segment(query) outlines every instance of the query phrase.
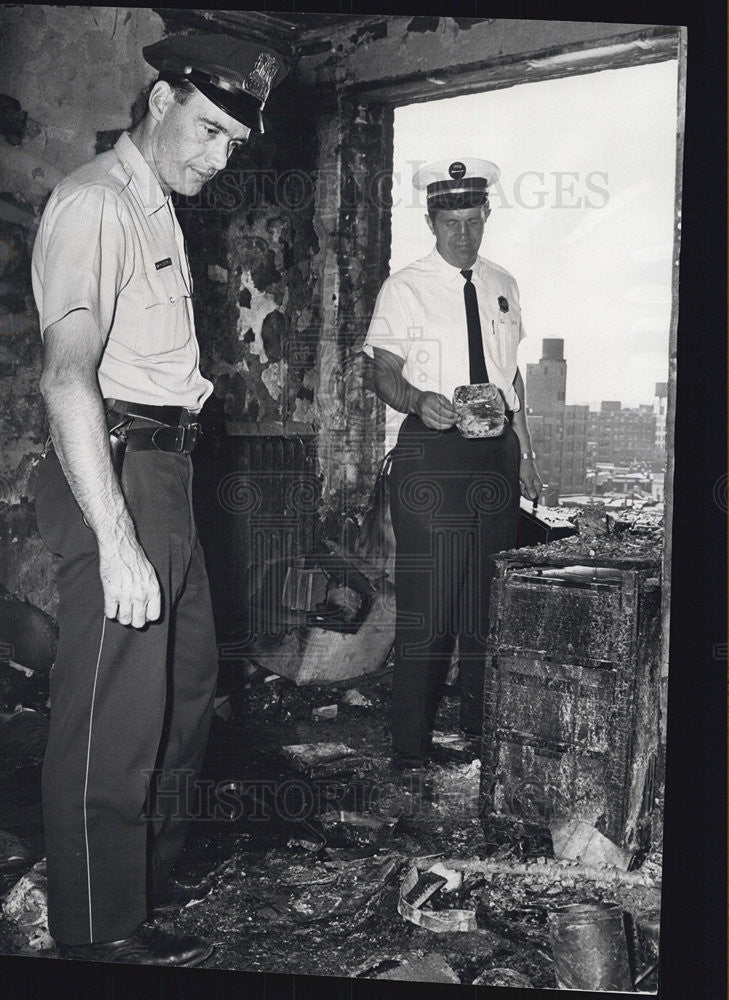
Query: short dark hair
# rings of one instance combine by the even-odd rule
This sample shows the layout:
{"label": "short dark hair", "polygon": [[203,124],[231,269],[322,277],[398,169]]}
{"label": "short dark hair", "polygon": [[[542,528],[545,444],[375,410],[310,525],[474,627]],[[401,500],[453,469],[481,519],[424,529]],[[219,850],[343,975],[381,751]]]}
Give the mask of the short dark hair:
{"label": "short dark hair", "polygon": [[181,105],[185,104],[196,90],[193,84],[184,76],[171,73],[161,73],[157,78],[144,88],[132,106],[131,118],[132,122],[131,127],[136,127],[146,115],[148,108],[149,96],[154,86],[160,81],[167,82],[171,87],[175,101]]}
{"label": "short dark hair", "polygon": [[155,83],[160,81],[167,82],[171,87],[175,101],[180,105],[184,105],[196,90],[194,84],[187,78],[179,74],[167,73],[161,73]]}

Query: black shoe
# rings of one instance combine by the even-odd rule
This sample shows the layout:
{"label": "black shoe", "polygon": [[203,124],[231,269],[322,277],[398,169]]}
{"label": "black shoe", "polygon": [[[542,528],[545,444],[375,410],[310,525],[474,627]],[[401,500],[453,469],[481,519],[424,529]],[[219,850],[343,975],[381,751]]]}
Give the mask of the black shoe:
{"label": "black shoe", "polygon": [[151,899],[151,909],[152,915],[161,915],[182,908],[191,902],[203,899],[211,892],[212,886],[209,881],[204,880],[197,885],[187,885],[176,881],[172,879],[168,879],[167,883],[161,891],[153,893]]}
{"label": "black shoe", "polygon": [[422,758],[408,757],[395,753],[392,758],[390,768],[395,774],[402,775],[409,775],[422,774],[427,770],[428,764],[427,758]]}
{"label": "black shoe", "polygon": [[62,958],[88,961],[150,965],[192,967],[199,964],[209,957],[215,946],[197,935],[169,933],[158,929],[144,931],[138,930],[132,937],[111,942],[75,945],[57,944]]}
{"label": "black shoe", "polygon": [[412,758],[405,761],[395,755],[391,763],[387,777],[392,783],[400,788],[411,797],[428,802],[432,796],[432,786],[433,772],[427,761],[416,761]]}

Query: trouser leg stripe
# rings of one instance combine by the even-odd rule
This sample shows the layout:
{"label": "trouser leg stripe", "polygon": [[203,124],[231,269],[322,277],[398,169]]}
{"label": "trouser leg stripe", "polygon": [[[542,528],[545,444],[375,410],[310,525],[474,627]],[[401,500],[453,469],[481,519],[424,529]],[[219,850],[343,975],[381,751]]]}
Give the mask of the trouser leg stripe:
{"label": "trouser leg stripe", "polygon": [[97,683],[105,633],[106,617],[104,617],[95,670],[90,711],[84,788],[84,802],[83,806],[87,877],[89,932],[90,943],[94,942],[92,911],[91,900],[91,885],[90,862],[87,811],[87,796],[89,776],[92,732],[94,707]]}

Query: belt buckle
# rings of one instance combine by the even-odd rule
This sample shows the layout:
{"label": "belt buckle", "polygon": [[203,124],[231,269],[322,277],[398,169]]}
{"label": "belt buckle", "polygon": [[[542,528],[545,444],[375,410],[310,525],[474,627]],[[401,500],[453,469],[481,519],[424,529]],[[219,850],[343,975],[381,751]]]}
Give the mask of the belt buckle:
{"label": "belt buckle", "polygon": [[[151,434],[151,441],[155,448],[160,451],[177,453],[181,452],[184,444],[184,436],[185,428],[178,426],[173,426],[164,424],[154,429]],[[166,442],[171,435],[172,440],[168,445]],[[158,443],[158,436],[160,441],[166,443]]]}
{"label": "belt buckle", "polygon": [[[200,425],[196,422],[191,424],[173,426],[167,424],[157,428],[151,435],[152,442],[158,450],[184,454],[189,454],[194,448],[200,434]],[[164,446],[158,443],[157,438],[159,434],[161,439],[171,438],[169,445]]]}

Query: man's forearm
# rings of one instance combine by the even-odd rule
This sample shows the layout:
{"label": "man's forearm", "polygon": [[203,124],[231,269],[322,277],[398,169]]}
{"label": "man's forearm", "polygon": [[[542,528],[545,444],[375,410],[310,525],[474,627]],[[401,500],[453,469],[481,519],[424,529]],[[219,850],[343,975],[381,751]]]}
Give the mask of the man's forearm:
{"label": "man's forearm", "polygon": [[388,405],[399,412],[408,414],[417,412],[417,401],[423,394],[405,379],[395,363],[388,359],[383,358],[381,354],[376,353],[374,357],[368,359],[372,377],[372,385],[377,396]]}
{"label": "man's forearm", "polygon": [[46,405],[55,449],[72,492],[98,544],[99,571],[106,617],[137,628],[159,618],[161,605],[160,589],[154,568],[139,544],[134,524],[112,465],[108,433],[97,373],[102,341],[94,319],[87,310],[76,310],[45,329],[44,360],[40,386]]}
{"label": "man's forearm", "polygon": [[512,427],[519,439],[521,452],[531,454],[533,450],[532,444],[525,413],[523,408],[513,412]]}
{"label": "man's forearm", "polygon": [[523,455],[526,453],[531,454],[533,450],[526,415],[525,390],[522,376],[518,368],[516,375],[513,381],[514,388],[520,403],[520,409],[513,411],[512,428],[516,433],[520,443],[520,449]]}
{"label": "man's forearm", "polygon": [[112,467],[107,426],[102,400],[97,386],[91,385],[86,377],[68,376],[44,379],[41,386],[48,414],[54,447],[73,494],[88,524],[99,540],[135,536],[134,527],[116,476]]}

